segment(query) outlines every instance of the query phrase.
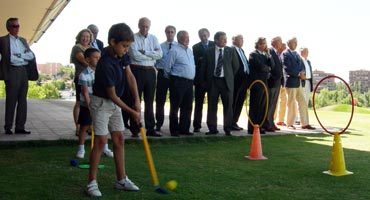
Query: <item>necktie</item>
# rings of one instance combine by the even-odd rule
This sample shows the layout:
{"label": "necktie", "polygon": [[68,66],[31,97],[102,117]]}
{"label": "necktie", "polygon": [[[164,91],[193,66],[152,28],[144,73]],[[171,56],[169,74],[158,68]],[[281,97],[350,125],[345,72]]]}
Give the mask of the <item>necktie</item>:
{"label": "necktie", "polygon": [[220,49],[220,52],[218,57],[216,69],[215,74],[218,78],[219,77],[221,76],[221,73],[223,65],[223,58],[222,49]]}
{"label": "necktie", "polygon": [[240,48],[240,50],[239,48],[240,52],[241,58],[244,66],[244,70],[248,75],[249,73],[249,68],[248,63],[245,56],[243,49]]}
{"label": "necktie", "polygon": [[169,49],[173,48],[172,47],[172,43],[173,42],[169,43]]}
{"label": "necktie", "polygon": [[208,44],[205,44],[203,45],[205,50],[206,49],[208,48]]}

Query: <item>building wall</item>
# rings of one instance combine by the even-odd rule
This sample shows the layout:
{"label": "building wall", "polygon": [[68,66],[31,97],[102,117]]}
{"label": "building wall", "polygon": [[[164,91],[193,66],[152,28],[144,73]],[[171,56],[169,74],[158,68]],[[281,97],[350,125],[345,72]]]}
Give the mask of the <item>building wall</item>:
{"label": "building wall", "polygon": [[[335,75],[331,73],[327,73],[323,71],[315,70],[313,72],[313,82],[314,88],[315,88],[318,82],[322,79],[327,76],[333,75]],[[320,92],[321,89],[326,88],[329,90],[334,90],[335,88],[335,79],[327,79],[321,83],[317,90],[317,92]]]}
{"label": "building wall", "polygon": [[52,76],[57,75],[58,72],[60,71],[61,65],[60,63],[47,63],[45,64],[38,64],[38,66],[37,64],[38,70],[40,73],[52,75]]}
{"label": "building wall", "polygon": [[370,71],[366,70],[357,70],[353,71],[350,71],[349,74],[349,81],[351,85],[353,85],[357,83],[360,83],[361,87],[361,91],[368,91],[370,88]]}

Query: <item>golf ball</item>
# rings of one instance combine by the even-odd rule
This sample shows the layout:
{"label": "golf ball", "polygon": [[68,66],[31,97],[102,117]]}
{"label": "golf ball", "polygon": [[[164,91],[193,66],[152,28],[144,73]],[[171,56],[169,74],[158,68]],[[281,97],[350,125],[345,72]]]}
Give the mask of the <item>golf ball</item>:
{"label": "golf ball", "polygon": [[178,185],[177,181],[173,180],[171,180],[167,182],[166,185],[167,189],[172,190],[176,189],[177,185]]}
{"label": "golf ball", "polygon": [[73,158],[70,162],[71,165],[73,166],[77,166],[78,164],[78,160],[74,159]]}

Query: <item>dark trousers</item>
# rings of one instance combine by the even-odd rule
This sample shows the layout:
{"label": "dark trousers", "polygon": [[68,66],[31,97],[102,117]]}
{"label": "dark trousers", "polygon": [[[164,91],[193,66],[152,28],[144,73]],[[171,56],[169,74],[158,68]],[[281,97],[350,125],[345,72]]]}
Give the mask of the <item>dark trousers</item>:
{"label": "dark trousers", "polygon": [[[150,69],[143,69],[131,68],[132,71],[136,79],[139,96],[140,100],[143,95],[144,101],[144,117],[145,127],[147,131],[148,132],[152,132],[154,131],[155,121],[153,109],[154,96],[156,84],[156,72],[154,68],[154,67]],[[138,126],[137,124],[133,124],[131,125]]]}
{"label": "dark trousers", "polygon": [[[266,95],[264,87],[259,83],[257,83],[253,85],[253,86],[250,90],[250,95],[249,114],[250,119],[255,125],[259,125],[261,127],[265,125],[261,125],[262,121],[266,111]],[[253,126],[248,121],[248,131],[253,131]]]}
{"label": "dark trousers", "polygon": [[[174,76],[171,76],[170,81],[170,114],[169,118],[170,122],[170,134],[183,133],[188,133],[190,128],[191,120],[192,107],[193,95],[193,81],[188,79],[183,78]],[[179,121],[178,114],[180,109],[180,119]]]}
{"label": "dark trousers", "polygon": [[16,109],[16,113],[15,128],[17,130],[21,130],[25,128],[25,126],[27,115],[27,101],[28,83],[27,72],[25,67],[19,67],[11,66],[9,71],[8,78],[5,82],[6,97],[5,116],[5,122],[4,129],[12,129],[15,111]]}
{"label": "dark trousers", "polygon": [[[132,118],[130,114],[125,111],[122,110],[122,115],[125,126],[126,128],[127,126],[133,135],[137,135],[139,132],[139,128],[135,121]],[[126,81],[124,92],[121,98],[122,101],[128,106],[132,108],[134,108],[134,100],[131,92],[129,88],[129,86]]]}
{"label": "dark trousers", "polygon": [[246,92],[249,86],[248,83],[247,76],[244,72],[242,75],[236,75],[234,78],[234,86],[233,103],[232,108],[233,106],[233,120],[232,124],[235,125],[236,125],[239,119],[242,109],[243,108],[246,96]]}
{"label": "dark trousers", "polygon": [[164,110],[165,101],[166,103],[167,92],[169,88],[170,81],[169,78],[165,78],[163,74],[164,73],[162,69],[158,69],[157,79],[156,94],[156,109],[155,113],[156,123],[156,127],[158,128],[162,127],[162,126],[164,122],[164,117],[165,115]]}
{"label": "dark trousers", "polygon": [[229,91],[226,85],[226,82],[224,78],[218,78],[214,77],[208,91],[208,103],[207,120],[207,124],[209,131],[216,131],[217,129],[217,116],[218,104],[219,96],[221,96],[221,98],[223,106],[224,126],[224,130],[226,131],[230,131],[231,130],[233,113],[232,109],[233,95],[233,91]]}
{"label": "dark trousers", "polygon": [[193,121],[193,127],[195,128],[199,128],[200,130],[202,121],[203,107],[204,101],[207,90],[206,88],[201,86],[202,85],[195,85],[194,89],[195,103]]}
{"label": "dark trousers", "polygon": [[275,126],[274,121],[274,115],[277,105],[278,99],[280,92],[281,85],[278,85],[278,87],[269,88],[269,97],[268,110],[267,119],[265,123],[266,123],[265,127],[270,128],[274,127]]}

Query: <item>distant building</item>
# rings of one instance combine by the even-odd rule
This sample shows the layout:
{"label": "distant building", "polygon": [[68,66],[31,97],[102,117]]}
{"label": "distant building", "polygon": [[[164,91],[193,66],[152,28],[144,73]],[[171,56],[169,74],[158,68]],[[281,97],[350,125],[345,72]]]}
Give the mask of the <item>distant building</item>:
{"label": "distant building", "polygon": [[52,76],[56,76],[60,71],[62,65],[59,63],[48,63],[44,64],[37,64],[38,69],[39,73],[48,74]]}
{"label": "distant building", "polygon": [[[318,82],[322,79],[327,76],[334,75],[333,73],[327,73],[323,71],[318,70],[314,70],[313,73],[313,87],[315,88]],[[320,84],[317,90],[317,92],[320,92],[321,89],[326,88],[329,90],[334,90],[335,88],[335,79],[330,78],[328,79],[327,79]]]}
{"label": "distant building", "polygon": [[360,87],[361,92],[364,92],[369,90],[370,88],[370,71],[362,69],[362,70],[349,71],[349,82],[351,86],[352,86],[356,85]]}

